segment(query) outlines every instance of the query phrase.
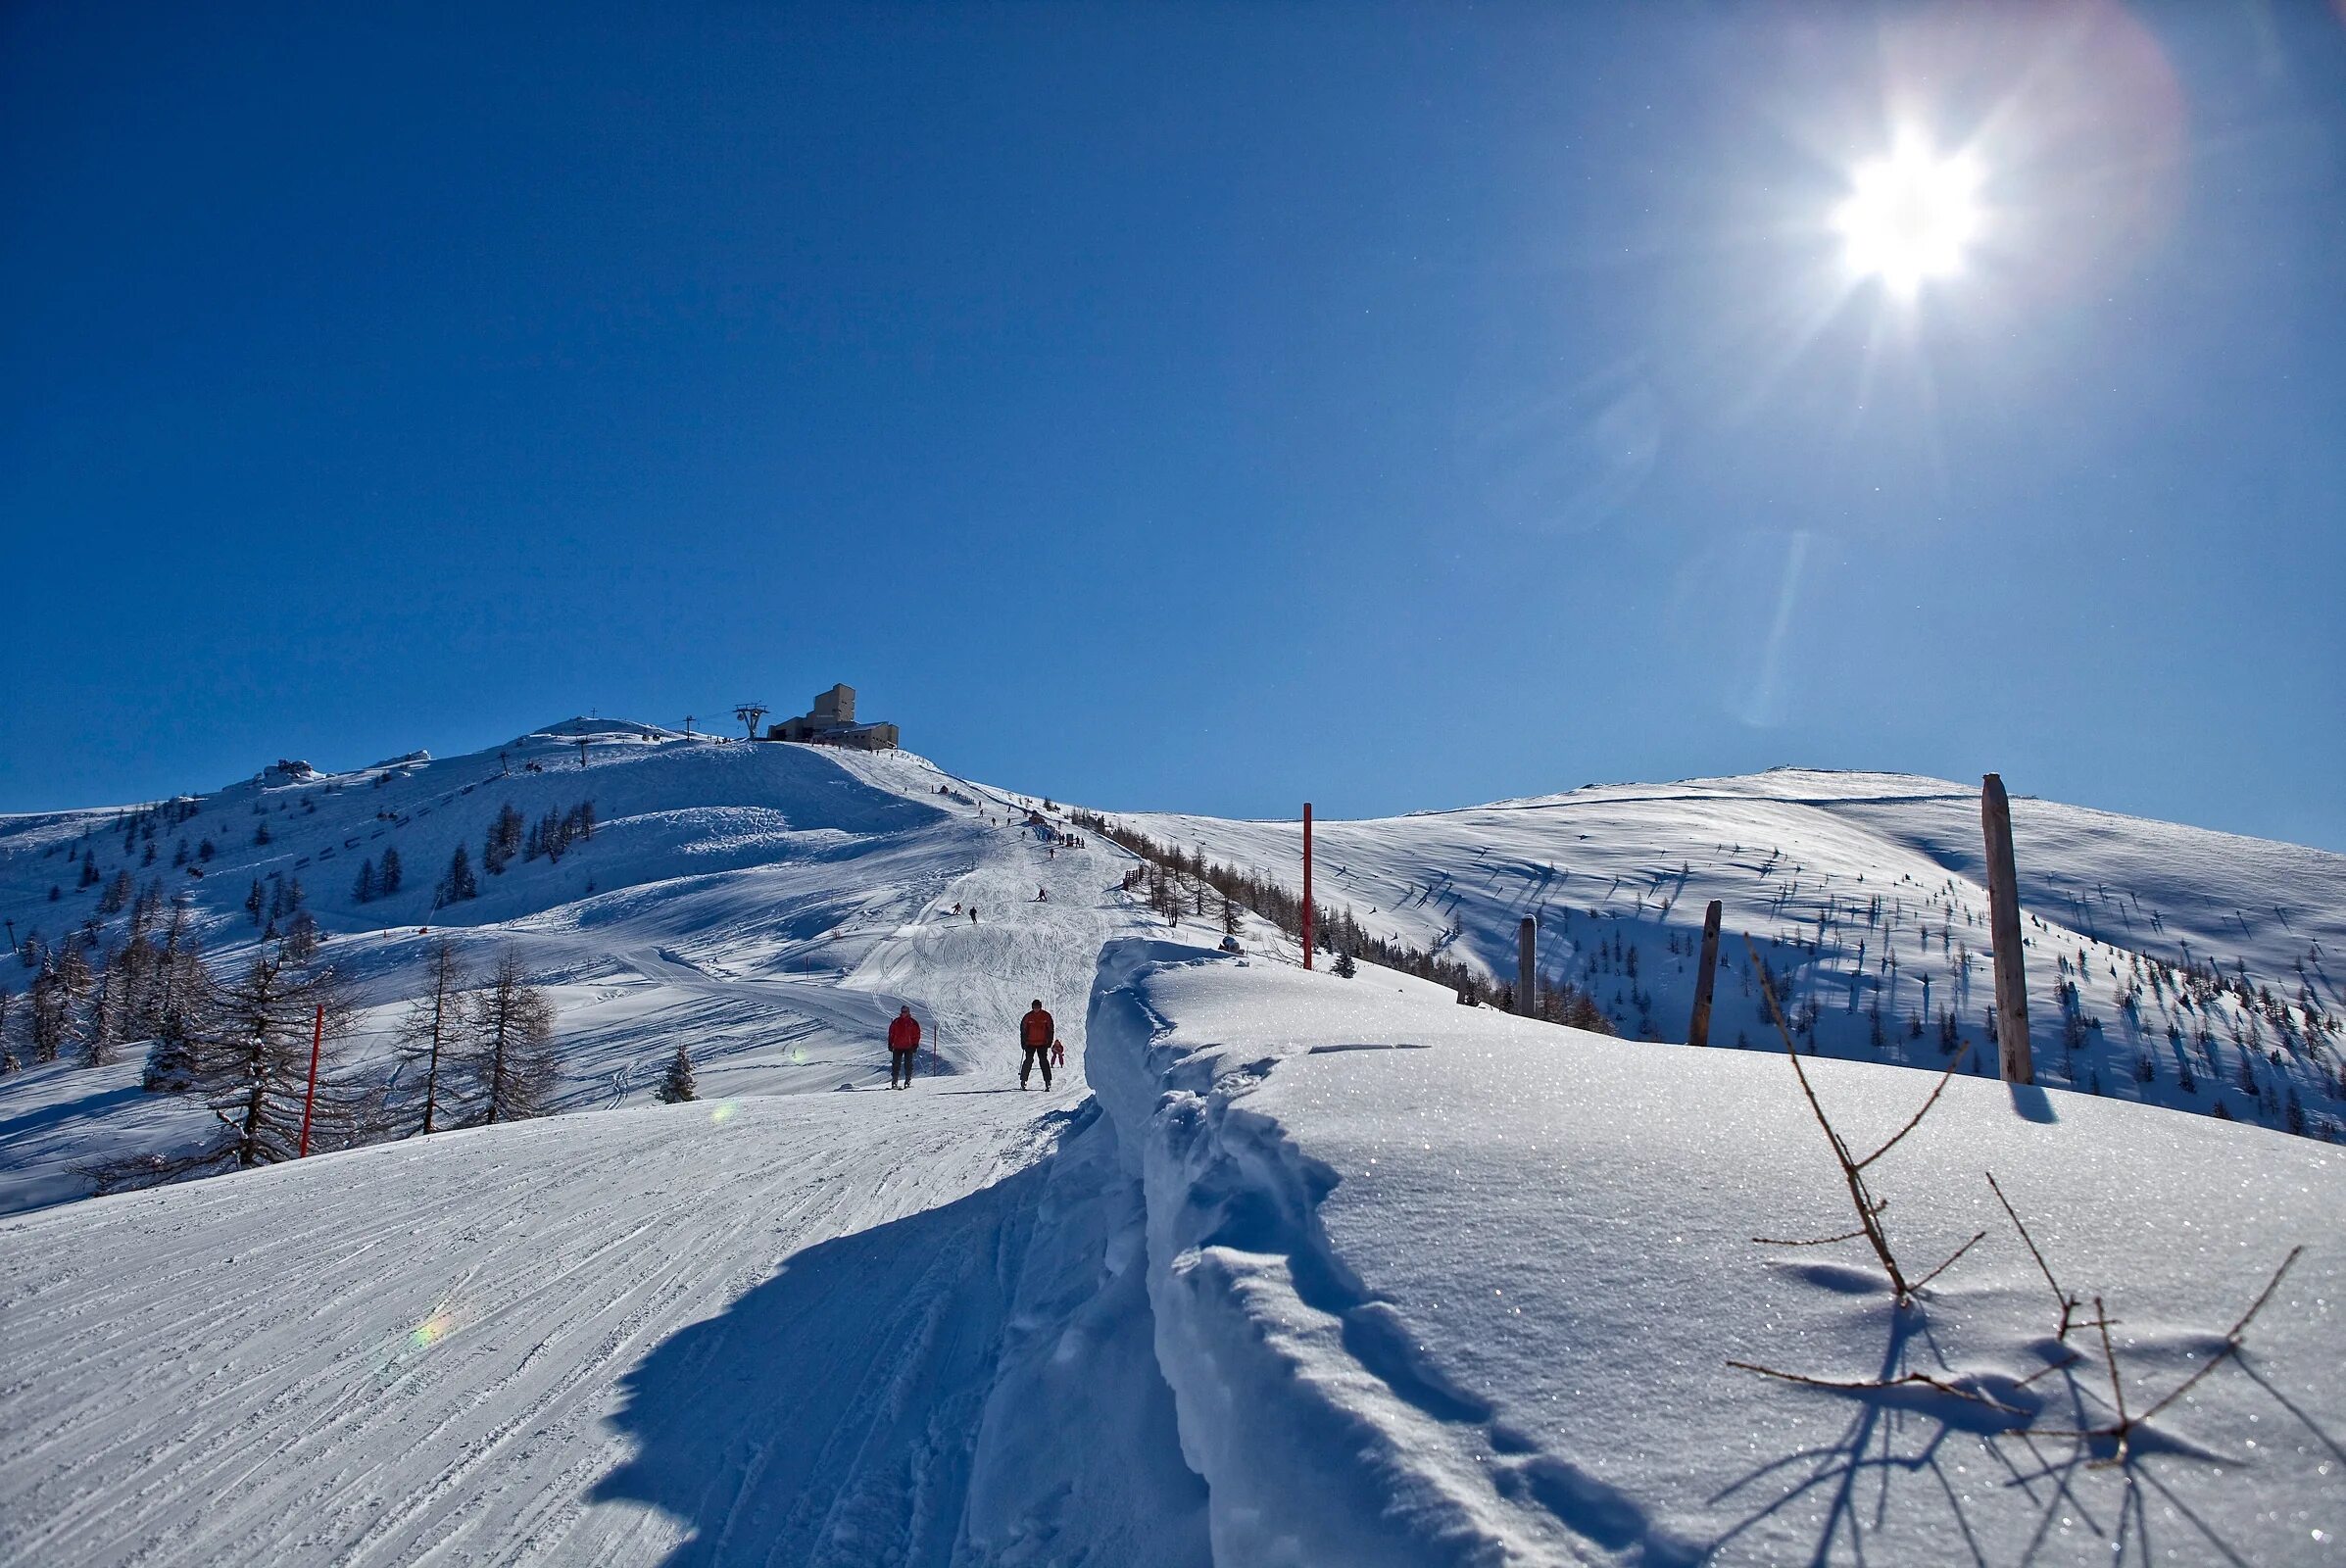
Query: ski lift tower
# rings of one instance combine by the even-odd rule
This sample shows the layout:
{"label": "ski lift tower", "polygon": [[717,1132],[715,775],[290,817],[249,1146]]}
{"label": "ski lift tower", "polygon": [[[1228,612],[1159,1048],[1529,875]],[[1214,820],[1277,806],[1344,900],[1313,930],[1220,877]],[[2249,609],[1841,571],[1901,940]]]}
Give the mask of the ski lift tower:
{"label": "ski lift tower", "polygon": [[738,705],[733,712],[737,720],[744,723],[750,740],[756,740],[758,725],[769,710],[763,704],[751,702]]}

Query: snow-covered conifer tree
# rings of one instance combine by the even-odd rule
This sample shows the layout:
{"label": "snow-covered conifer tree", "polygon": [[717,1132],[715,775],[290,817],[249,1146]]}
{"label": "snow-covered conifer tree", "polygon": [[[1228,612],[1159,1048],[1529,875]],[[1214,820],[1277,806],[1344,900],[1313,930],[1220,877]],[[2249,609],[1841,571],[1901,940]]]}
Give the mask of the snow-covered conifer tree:
{"label": "snow-covered conifer tree", "polygon": [[486,836],[481,861],[483,869],[493,875],[501,875],[507,864],[521,849],[526,822],[520,812],[509,802],[501,807]]}
{"label": "snow-covered conifer tree", "polygon": [[697,1097],[694,1068],[687,1045],[680,1041],[677,1046],[658,1093],[662,1102],[671,1103],[695,1101]]}
{"label": "snow-covered conifer tree", "polygon": [[477,897],[477,886],[465,847],[461,842],[455,849],[449,868],[442,880],[435,901],[436,907]]}

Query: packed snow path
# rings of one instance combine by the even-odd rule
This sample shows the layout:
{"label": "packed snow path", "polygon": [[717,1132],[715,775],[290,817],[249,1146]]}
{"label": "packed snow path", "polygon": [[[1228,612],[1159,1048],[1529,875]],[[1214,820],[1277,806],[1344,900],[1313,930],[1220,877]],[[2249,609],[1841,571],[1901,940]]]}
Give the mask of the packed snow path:
{"label": "packed snow path", "polygon": [[[28,1563],[227,1562],[479,1563],[821,1562],[996,1561],[995,1543],[964,1541],[962,1512],[1011,1299],[1028,1270],[1051,1158],[1083,1111],[947,1080],[932,1093],[768,1098],[562,1118],[403,1144],[163,1192],[67,1206],[10,1223],[2,1256],[7,1421],[0,1433],[0,1560]],[[1115,1529],[1115,1519],[1056,1521],[1041,1506],[1001,1528],[1045,1537]],[[1110,1446],[1145,1408],[1120,1410],[1090,1436]]]}

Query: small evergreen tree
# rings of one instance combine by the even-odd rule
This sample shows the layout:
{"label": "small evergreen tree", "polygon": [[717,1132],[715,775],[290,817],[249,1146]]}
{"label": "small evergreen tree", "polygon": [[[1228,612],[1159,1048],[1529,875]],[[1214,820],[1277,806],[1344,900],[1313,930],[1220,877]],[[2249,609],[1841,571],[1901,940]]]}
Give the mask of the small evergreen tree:
{"label": "small evergreen tree", "polygon": [[307,909],[297,909],[288,922],[281,943],[281,951],[287,959],[296,963],[307,963],[315,956],[322,941],[315,918]]}
{"label": "small evergreen tree", "polygon": [[1357,974],[1357,963],[1348,948],[1339,953],[1333,966],[1333,973],[1339,977],[1350,979]]}
{"label": "small evergreen tree", "polygon": [[481,863],[484,870],[493,875],[501,875],[507,864],[521,849],[525,826],[524,817],[509,803],[503,804],[486,836]]}
{"label": "small evergreen tree", "polygon": [[377,883],[375,867],[372,858],[364,859],[353,888],[353,899],[355,903],[363,905],[370,902],[377,896]]}
{"label": "small evergreen tree", "polygon": [[267,820],[264,816],[256,825],[252,840],[253,845],[260,847],[269,845],[271,841],[271,837]]}
{"label": "small evergreen tree", "polygon": [[403,871],[399,855],[395,848],[387,848],[383,854],[378,887],[380,896],[388,897],[400,891],[403,879]]}
{"label": "small evergreen tree", "polygon": [[213,979],[201,962],[193,941],[183,933],[185,905],[175,906],[173,925],[168,929],[160,964],[154,1034],[142,1076],[142,1088],[149,1092],[184,1092],[194,1087],[200,1073],[200,1025],[213,999]]}
{"label": "small evergreen tree", "polygon": [[694,1068],[687,1045],[679,1041],[658,1093],[662,1102],[672,1103],[695,1101],[697,1097]]}
{"label": "small evergreen tree", "polygon": [[465,847],[461,843],[456,846],[448,871],[443,879],[435,901],[435,907],[477,898],[477,887]]}
{"label": "small evergreen tree", "polygon": [[268,908],[268,903],[261,881],[257,878],[252,881],[250,890],[242,906],[255,926],[263,924]]}
{"label": "small evergreen tree", "polygon": [[92,1067],[111,1065],[124,1031],[124,974],[119,952],[102,956],[92,977],[88,993],[86,1014],[79,1031],[83,1064]]}

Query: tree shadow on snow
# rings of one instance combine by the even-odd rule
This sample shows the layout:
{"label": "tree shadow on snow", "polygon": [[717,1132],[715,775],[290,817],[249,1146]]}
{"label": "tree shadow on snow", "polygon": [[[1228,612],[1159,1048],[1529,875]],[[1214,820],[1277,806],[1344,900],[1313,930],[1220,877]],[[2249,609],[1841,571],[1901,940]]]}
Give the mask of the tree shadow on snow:
{"label": "tree shadow on snow", "polygon": [[960,1528],[975,1437],[994,1371],[1009,1282],[1048,1164],[1044,1161],[953,1202],[804,1249],[718,1316],[684,1327],[657,1348],[621,1382],[625,1402],[612,1423],[637,1444],[637,1454],[595,1486],[589,1500],[644,1502],[687,1524],[693,1533],[665,1559],[670,1568],[737,1563],[944,1564]]}

